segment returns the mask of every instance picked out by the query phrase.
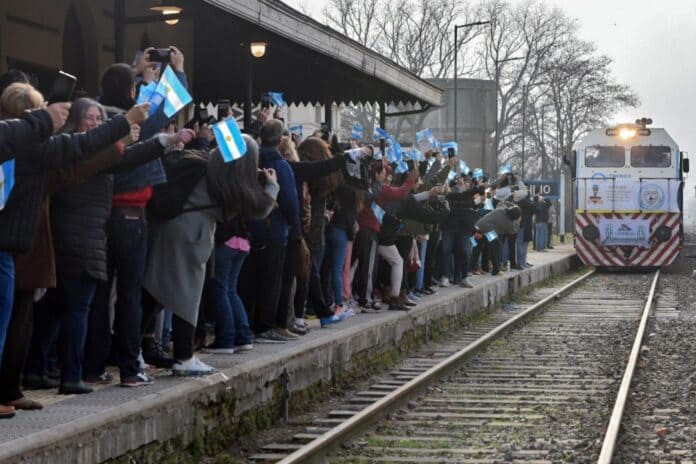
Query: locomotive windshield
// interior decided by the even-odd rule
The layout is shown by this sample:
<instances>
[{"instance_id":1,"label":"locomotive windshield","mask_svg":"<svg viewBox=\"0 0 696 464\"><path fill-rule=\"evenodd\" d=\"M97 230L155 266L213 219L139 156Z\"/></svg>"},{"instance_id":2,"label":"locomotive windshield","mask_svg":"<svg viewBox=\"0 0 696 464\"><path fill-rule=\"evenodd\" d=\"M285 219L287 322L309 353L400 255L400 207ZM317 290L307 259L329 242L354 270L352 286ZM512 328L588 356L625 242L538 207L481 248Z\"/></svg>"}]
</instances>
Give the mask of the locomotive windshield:
<instances>
[{"instance_id":1,"label":"locomotive windshield","mask_svg":"<svg viewBox=\"0 0 696 464\"><path fill-rule=\"evenodd\" d=\"M670 167L671 163L671 151L670 147L664 146L633 146L630 151L631 159L631 167Z\"/></svg>"},{"instance_id":2,"label":"locomotive windshield","mask_svg":"<svg viewBox=\"0 0 696 464\"><path fill-rule=\"evenodd\" d=\"M593 146L585 148L585 167L623 167L625 164L625 148L621 146Z\"/></svg>"}]
</instances>

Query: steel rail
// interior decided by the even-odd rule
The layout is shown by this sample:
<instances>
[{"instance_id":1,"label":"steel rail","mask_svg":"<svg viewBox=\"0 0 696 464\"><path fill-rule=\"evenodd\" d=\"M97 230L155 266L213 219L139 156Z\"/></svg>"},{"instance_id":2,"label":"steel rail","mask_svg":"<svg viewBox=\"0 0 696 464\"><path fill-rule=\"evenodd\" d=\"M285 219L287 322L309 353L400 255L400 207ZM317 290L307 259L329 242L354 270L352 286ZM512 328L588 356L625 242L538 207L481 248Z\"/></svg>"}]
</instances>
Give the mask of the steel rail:
<instances>
[{"instance_id":1,"label":"steel rail","mask_svg":"<svg viewBox=\"0 0 696 464\"><path fill-rule=\"evenodd\" d=\"M658 269L655 274L643 311L640 322L628 361L617 396L598 460L598 464L610 464L612 460L616 445L625 408L630 390L630 386L633 378L645 332L649 315L651 311L657 285L660 275L660 270Z\"/></svg>"},{"instance_id":2,"label":"steel rail","mask_svg":"<svg viewBox=\"0 0 696 464\"><path fill-rule=\"evenodd\" d=\"M531 306L519 314L510 319L447 358L367 407L348 419L277 462L277 464L292 464L303 463L321 458L325 453L379 418L393 406L431 382L435 378L445 373L474 353L484 347L498 336L507 332L510 328L532 316L547 304L557 299L563 294L588 278L595 272L594 268Z\"/></svg>"}]
</instances>

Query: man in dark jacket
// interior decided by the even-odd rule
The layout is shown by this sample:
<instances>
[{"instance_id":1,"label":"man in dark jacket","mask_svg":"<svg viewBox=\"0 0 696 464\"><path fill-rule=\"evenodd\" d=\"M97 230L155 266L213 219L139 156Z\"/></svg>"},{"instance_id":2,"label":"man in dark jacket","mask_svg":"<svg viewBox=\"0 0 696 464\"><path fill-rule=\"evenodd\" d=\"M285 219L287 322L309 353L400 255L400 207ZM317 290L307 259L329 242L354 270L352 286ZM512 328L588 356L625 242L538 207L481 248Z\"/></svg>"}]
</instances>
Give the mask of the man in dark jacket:
<instances>
[{"instance_id":1,"label":"man in dark jacket","mask_svg":"<svg viewBox=\"0 0 696 464\"><path fill-rule=\"evenodd\" d=\"M277 200L278 206L265 220L253 221L249 224L250 237L252 249L240 276L239 291L259 342L275 342L288 340L277 331L285 328L284 321L279 321L277 317L287 242L289 236L301 237L299 226L299 204L294 175L290 166L284 159L277 148L281 141L284 129L281 121L275 119L266 122L261 129L260 168L271 168L275 170L280 188Z\"/></svg>"},{"instance_id":2,"label":"man in dark jacket","mask_svg":"<svg viewBox=\"0 0 696 464\"><path fill-rule=\"evenodd\" d=\"M475 227L477 233L481 238L477 237L478 247L485 246L487 249L493 266L492 275L497 275L500 270L500 262L501 248L502 244L500 238L506 235L513 235L517 233L518 229L517 221L521 214L520 209L516 204L510 207L497 208L477 221Z\"/></svg>"},{"instance_id":3,"label":"man in dark jacket","mask_svg":"<svg viewBox=\"0 0 696 464\"><path fill-rule=\"evenodd\" d=\"M521 215L520 229L517 235L517 244L516 248L517 254L517 264L523 268L531 267L532 265L527 262L527 255L529 244L532 240L533 236L533 226L534 204L529 195L528 195L517 202L517 204L520 207Z\"/></svg>"},{"instance_id":4,"label":"man in dark jacket","mask_svg":"<svg viewBox=\"0 0 696 464\"><path fill-rule=\"evenodd\" d=\"M150 310L144 317L141 303L142 281L144 276L147 250L147 222L145 213L148 202L152 198L153 186L166 182L166 177L161 160L157 158L134 169L118 171L114 175L112 209L107 226L108 236L109 272L111 279L99 288L94 305L108 305L111 285L115 275L117 297L116 310L120 318L128 319L120 322L121 326L128 326L133 333L143 332L142 350L145 362L163 368L170 368L174 362L173 358L165 353L154 337L149 326L153 324ZM101 83L102 93L100 100L110 117L123 111L135 103L135 71L125 64L119 63L110 66L103 74ZM164 103L159 109L142 124L140 138L146 141L167 126L169 119L164 113ZM187 88L187 80L184 70L184 55L175 47L171 46L170 66L183 86ZM136 69L141 70L155 64L148 61L148 54L144 52Z\"/></svg>"},{"instance_id":5,"label":"man in dark jacket","mask_svg":"<svg viewBox=\"0 0 696 464\"><path fill-rule=\"evenodd\" d=\"M548 237L549 210L551 206L551 202L547 199L543 198L543 196L539 196L534 198L535 226L535 247L536 251L545 252Z\"/></svg>"}]
</instances>

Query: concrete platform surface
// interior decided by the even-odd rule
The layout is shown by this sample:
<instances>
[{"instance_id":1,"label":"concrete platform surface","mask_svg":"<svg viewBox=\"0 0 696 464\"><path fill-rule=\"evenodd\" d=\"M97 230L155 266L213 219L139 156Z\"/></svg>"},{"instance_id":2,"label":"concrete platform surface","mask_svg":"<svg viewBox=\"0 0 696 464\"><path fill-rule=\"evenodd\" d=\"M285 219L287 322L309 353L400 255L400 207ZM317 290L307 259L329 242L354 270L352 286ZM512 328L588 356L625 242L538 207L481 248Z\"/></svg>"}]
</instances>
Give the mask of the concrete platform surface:
<instances>
[{"instance_id":1,"label":"concrete platform surface","mask_svg":"<svg viewBox=\"0 0 696 464\"><path fill-rule=\"evenodd\" d=\"M103 386L92 394L77 396L57 395L56 391L26 392L27 396L45 403L45 409L38 411L19 411L14 419L0 421L0 462L45 463L93 463L118 457L153 442L163 443L175 439L185 446L202 433L214 429L216 418L207 413L213 407L216 415L227 413L238 417L278 399L278 380L287 370L290 395L298 398L313 387L327 385L337 376L359 367L355 362L356 356L371 363L370 357L390 348L399 348L408 336L433 324L489 307L516 290L570 269L574 264L574 250L568 244L543 253L530 252L529 260L535 266L527 270L508 272L498 276L471 276L475 289L441 288L436 295L422 299L418 306L407 312L384 312L376 314L361 314L326 328L317 327L304 337L282 344L256 344L253 351L235 355L214 355L198 354L202 360L218 368L221 372L208 377L193 379L173 378L167 370L151 371L157 381L151 386L128 389L113 385Z\"/></svg>"}]
</instances>

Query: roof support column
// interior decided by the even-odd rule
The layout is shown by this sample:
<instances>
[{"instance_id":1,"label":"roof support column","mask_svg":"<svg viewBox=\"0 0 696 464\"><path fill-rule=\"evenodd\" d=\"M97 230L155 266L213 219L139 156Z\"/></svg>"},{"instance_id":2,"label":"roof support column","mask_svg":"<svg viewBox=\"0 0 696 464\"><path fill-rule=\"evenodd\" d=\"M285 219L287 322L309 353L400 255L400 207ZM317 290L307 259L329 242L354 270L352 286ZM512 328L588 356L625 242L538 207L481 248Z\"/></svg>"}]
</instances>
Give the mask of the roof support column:
<instances>
[{"instance_id":1,"label":"roof support column","mask_svg":"<svg viewBox=\"0 0 696 464\"><path fill-rule=\"evenodd\" d=\"M333 102L331 98L328 98L324 104L324 122L327 128L327 132L331 132L333 128L333 120L332 116L333 116L332 110Z\"/></svg>"},{"instance_id":2,"label":"roof support column","mask_svg":"<svg viewBox=\"0 0 696 464\"><path fill-rule=\"evenodd\" d=\"M250 129L252 122L252 106L253 84L252 67L253 69L253 60L249 52L243 46L242 53L244 57L243 61L245 64L245 91L243 109L243 118L244 130L247 131Z\"/></svg>"},{"instance_id":3,"label":"roof support column","mask_svg":"<svg viewBox=\"0 0 696 464\"><path fill-rule=\"evenodd\" d=\"M379 102L379 127L386 129L386 102ZM386 141L382 138L380 138L380 150L382 154L386 153Z\"/></svg>"}]
</instances>

